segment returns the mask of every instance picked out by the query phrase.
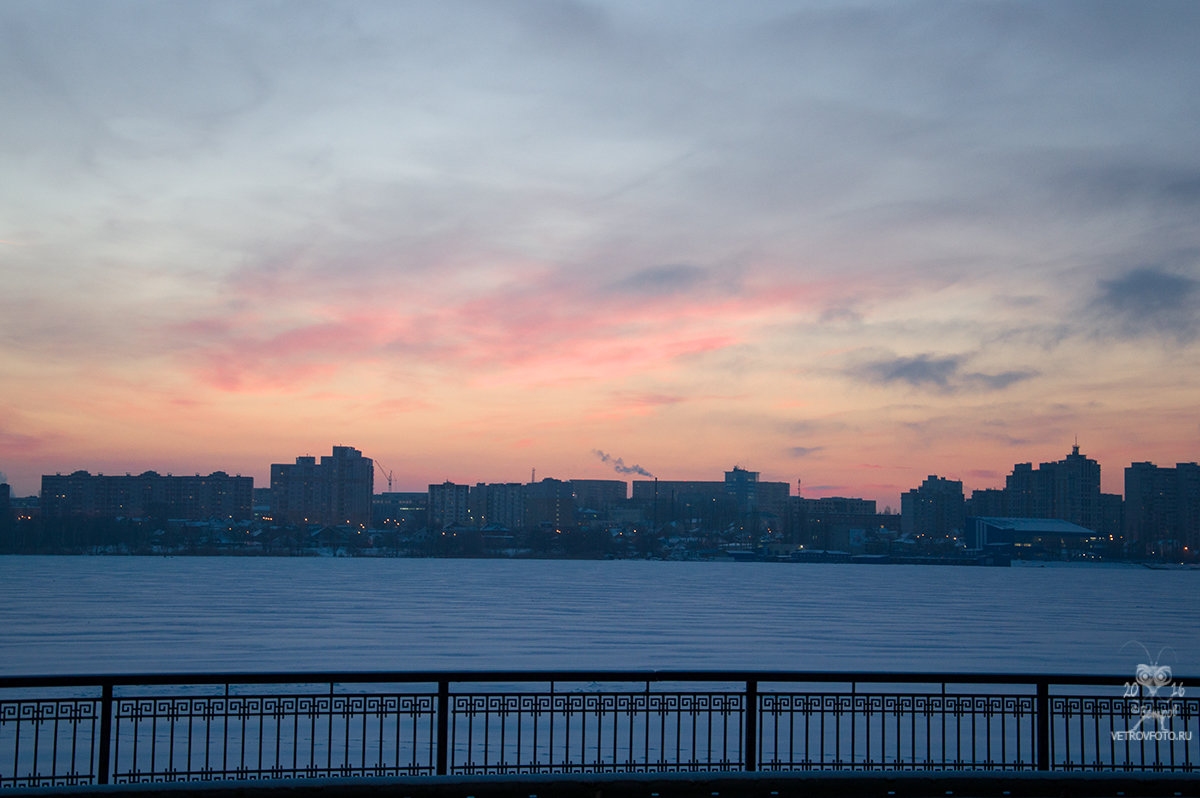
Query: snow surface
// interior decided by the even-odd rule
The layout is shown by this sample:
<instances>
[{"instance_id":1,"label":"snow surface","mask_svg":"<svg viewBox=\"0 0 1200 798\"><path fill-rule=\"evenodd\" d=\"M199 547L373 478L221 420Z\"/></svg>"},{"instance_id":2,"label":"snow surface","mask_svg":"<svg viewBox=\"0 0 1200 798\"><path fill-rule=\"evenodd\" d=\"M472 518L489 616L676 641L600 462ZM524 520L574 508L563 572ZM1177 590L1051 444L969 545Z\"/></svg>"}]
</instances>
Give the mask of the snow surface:
<instances>
[{"instance_id":1,"label":"snow surface","mask_svg":"<svg viewBox=\"0 0 1200 798\"><path fill-rule=\"evenodd\" d=\"M605 668L759 669L1129 674L1151 658L1173 667L1177 679L1200 676L1200 573L1127 567L975 567L707 562L287 558L21 557L0 557L0 672L6 675L131 672Z\"/></svg>"}]
</instances>

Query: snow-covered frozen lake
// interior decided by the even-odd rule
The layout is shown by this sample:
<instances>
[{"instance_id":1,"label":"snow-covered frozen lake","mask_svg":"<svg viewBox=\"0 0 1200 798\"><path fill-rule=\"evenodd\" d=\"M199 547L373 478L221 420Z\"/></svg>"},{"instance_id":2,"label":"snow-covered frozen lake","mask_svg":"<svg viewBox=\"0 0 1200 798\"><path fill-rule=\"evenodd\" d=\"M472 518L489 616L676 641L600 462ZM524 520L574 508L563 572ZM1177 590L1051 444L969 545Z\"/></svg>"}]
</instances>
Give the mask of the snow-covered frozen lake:
<instances>
[{"instance_id":1,"label":"snow-covered frozen lake","mask_svg":"<svg viewBox=\"0 0 1200 798\"><path fill-rule=\"evenodd\" d=\"M650 668L1085 673L1128 675L1149 656L1173 667L1176 677L1200 676L1200 573L1127 567L1022 567L1006 568L706 562L277 558L25 557L0 557L0 672L7 675L130 672L476 669Z\"/></svg>"}]
</instances>

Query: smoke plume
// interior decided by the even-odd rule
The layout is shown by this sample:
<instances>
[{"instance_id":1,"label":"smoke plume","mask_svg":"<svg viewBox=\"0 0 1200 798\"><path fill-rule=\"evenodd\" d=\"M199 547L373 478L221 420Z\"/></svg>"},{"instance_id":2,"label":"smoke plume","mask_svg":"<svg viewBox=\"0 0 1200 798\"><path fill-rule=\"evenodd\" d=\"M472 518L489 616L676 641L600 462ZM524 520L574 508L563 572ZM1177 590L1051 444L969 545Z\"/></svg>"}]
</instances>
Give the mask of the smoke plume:
<instances>
[{"instance_id":1,"label":"smoke plume","mask_svg":"<svg viewBox=\"0 0 1200 798\"><path fill-rule=\"evenodd\" d=\"M614 458L610 455L598 449L594 449L593 453L605 463L611 464L616 472L623 474L636 474L652 478L654 475L639 465L628 466L624 464L623 458Z\"/></svg>"}]
</instances>

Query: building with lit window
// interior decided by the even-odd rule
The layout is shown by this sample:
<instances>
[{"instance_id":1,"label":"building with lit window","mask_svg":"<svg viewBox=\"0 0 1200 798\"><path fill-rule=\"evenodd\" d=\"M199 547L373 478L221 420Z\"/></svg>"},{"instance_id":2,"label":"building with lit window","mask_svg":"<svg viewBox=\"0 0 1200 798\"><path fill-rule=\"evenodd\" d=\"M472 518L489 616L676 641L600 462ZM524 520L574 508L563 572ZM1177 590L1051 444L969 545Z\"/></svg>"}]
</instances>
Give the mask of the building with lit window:
<instances>
[{"instance_id":1,"label":"building with lit window","mask_svg":"<svg viewBox=\"0 0 1200 798\"><path fill-rule=\"evenodd\" d=\"M470 486L466 484L458 484L447 481L440 484L429 484L427 494L428 521L430 529L442 529L453 524L470 525Z\"/></svg>"},{"instance_id":2,"label":"building with lit window","mask_svg":"<svg viewBox=\"0 0 1200 798\"><path fill-rule=\"evenodd\" d=\"M221 471L205 475L183 476L161 475L151 470L138 475L113 476L77 471L67 475L46 475L42 476L41 511L44 517L58 518L76 515L106 518L125 517L129 518L152 517L192 520L204 520L212 518L243 520L252 518L253 478L231 475Z\"/></svg>"},{"instance_id":3,"label":"building with lit window","mask_svg":"<svg viewBox=\"0 0 1200 798\"><path fill-rule=\"evenodd\" d=\"M1200 466L1196 463L1179 463L1173 468L1156 466L1148 462L1135 462L1125 469L1125 538L1140 552L1151 554L1193 554L1200 549Z\"/></svg>"},{"instance_id":4,"label":"building with lit window","mask_svg":"<svg viewBox=\"0 0 1200 798\"><path fill-rule=\"evenodd\" d=\"M1021 518L1041 518L1065 520L1088 529L1096 530L1105 527L1100 486L1101 469L1098 462L1081 454L1077 443L1068 456L1056 462L1042 462L1036 470L1031 463L1017 464L1006 480L1006 489L1008 508L1007 516Z\"/></svg>"},{"instance_id":5,"label":"building with lit window","mask_svg":"<svg viewBox=\"0 0 1200 798\"><path fill-rule=\"evenodd\" d=\"M930 475L919 487L908 491L901 496L901 521L903 533L911 535L928 535L936 538L953 536L963 530L966 516L962 482Z\"/></svg>"},{"instance_id":6,"label":"building with lit window","mask_svg":"<svg viewBox=\"0 0 1200 798\"><path fill-rule=\"evenodd\" d=\"M520 483L477 483L470 491L469 501L471 522L477 527L502 527L512 530L524 528L525 522L525 486Z\"/></svg>"},{"instance_id":7,"label":"building with lit window","mask_svg":"<svg viewBox=\"0 0 1200 798\"><path fill-rule=\"evenodd\" d=\"M333 446L331 456L322 456L319 461L311 456L297 457L294 464L271 464L271 488L272 514L275 520L293 524L310 523L331 526L369 526L371 519L374 468L373 460L362 456L359 450L346 446Z\"/></svg>"}]
</instances>

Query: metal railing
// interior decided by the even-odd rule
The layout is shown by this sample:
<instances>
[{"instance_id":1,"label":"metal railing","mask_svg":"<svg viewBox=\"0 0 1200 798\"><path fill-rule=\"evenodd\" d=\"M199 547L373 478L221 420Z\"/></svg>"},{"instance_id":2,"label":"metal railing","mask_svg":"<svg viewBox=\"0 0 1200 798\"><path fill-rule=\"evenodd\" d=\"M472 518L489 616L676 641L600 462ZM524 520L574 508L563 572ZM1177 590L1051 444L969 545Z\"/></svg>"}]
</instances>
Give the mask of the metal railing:
<instances>
[{"instance_id":1,"label":"metal railing","mask_svg":"<svg viewBox=\"0 0 1200 798\"><path fill-rule=\"evenodd\" d=\"M1195 772L1200 764L1200 700L1168 687L1154 695L1120 677L980 674L681 671L495 671L483 672L199 674L56 677L0 677L0 787L273 778L725 771L1010 771Z\"/></svg>"}]
</instances>

